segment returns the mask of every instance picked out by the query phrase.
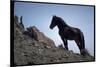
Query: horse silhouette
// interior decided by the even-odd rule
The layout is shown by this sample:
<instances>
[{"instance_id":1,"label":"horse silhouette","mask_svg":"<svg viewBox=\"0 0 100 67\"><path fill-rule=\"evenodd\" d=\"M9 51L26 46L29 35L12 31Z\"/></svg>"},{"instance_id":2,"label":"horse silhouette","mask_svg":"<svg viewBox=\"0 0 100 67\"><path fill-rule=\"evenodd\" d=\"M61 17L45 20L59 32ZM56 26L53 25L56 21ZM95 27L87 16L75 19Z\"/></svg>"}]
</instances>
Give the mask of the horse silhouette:
<instances>
[{"instance_id":1,"label":"horse silhouette","mask_svg":"<svg viewBox=\"0 0 100 67\"><path fill-rule=\"evenodd\" d=\"M72 27L66 24L64 20L61 18L57 16L53 16L50 26L50 29L52 29L56 26L57 26L59 30L59 34L63 42L66 49L68 50L68 42L66 41L70 40L74 40L76 43L80 51L81 55L85 55L86 54L85 47L85 42L83 33L80 29Z\"/></svg>"}]
</instances>

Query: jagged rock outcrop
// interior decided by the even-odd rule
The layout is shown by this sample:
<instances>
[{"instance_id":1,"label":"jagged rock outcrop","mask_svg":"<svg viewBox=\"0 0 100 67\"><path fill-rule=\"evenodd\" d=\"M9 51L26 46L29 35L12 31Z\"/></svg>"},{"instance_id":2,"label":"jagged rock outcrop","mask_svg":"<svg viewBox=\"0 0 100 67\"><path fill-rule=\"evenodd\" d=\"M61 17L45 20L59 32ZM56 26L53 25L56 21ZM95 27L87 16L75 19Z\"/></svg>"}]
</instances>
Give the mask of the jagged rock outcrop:
<instances>
[{"instance_id":1,"label":"jagged rock outcrop","mask_svg":"<svg viewBox=\"0 0 100 67\"><path fill-rule=\"evenodd\" d=\"M47 37L34 26L27 28L27 29L26 31L20 23L19 23L17 15L15 18L14 16L14 64L17 65L28 65L41 64L56 63L72 62L81 61L94 61L94 58L93 57L89 55L83 56L79 54L75 53L72 52L74 51L67 51L65 48L61 47L62 48L58 47L55 47L55 45L53 41L52 39L51 41L51 39Z\"/></svg>"},{"instance_id":2,"label":"jagged rock outcrop","mask_svg":"<svg viewBox=\"0 0 100 67\"><path fill-rule=\"evenodd\" d=\"M32 26L26 29L28 30L26 32L30 33L28 34L32 36L30 37L32 37L36 40L40 42L49 47L55 47L55 45L53 41L52 39L51 41L51 39L47 37L34 26Z\"/></svg>"}]
</instances>

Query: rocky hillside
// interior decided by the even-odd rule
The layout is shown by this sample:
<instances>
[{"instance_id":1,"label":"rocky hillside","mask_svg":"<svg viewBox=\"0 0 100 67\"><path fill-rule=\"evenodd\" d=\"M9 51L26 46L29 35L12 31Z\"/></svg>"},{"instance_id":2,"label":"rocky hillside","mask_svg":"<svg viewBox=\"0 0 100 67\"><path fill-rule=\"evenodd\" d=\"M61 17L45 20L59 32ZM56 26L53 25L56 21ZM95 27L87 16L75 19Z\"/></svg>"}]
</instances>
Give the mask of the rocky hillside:
<instances>
[{"instance_id":1,"label":"rocky hillside","mask_svg":"<svg viewBox=\"0 0 100 67\"><path fill-rule=\"evenodd\" d=\"M61 47L55 47L55 45L53 41L54 40L52 40L46 36L41 32L34 26L29 27L25 29L23 23L19 21L18 22L18 18L16 15L14 18L14 64L17 65L30 65L43 64L58 63L70 62L79 61L94 61L94 58L88 54L85 56L79 55L81 54L73 53L73 51L67 51L65 48Z\"/></svg>"}]
</instances>

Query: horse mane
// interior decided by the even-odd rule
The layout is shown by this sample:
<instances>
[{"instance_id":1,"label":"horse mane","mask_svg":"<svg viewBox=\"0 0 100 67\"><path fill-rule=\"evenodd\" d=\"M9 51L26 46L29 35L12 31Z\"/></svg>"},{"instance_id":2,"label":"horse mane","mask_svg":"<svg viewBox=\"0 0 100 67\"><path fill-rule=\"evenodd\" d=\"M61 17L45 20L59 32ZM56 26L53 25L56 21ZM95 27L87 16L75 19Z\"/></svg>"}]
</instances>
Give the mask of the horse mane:
<instances>
[{"instance_id":1,"label":"horse mane","mask_svg":"<svg viewBox=\"0 0 100 67\"><path fill-rule=\"evenodd\" d=\"M56 16L63 26L63 27L68 26L65 22L61 17Z\"/></svg>"}]
</instances>

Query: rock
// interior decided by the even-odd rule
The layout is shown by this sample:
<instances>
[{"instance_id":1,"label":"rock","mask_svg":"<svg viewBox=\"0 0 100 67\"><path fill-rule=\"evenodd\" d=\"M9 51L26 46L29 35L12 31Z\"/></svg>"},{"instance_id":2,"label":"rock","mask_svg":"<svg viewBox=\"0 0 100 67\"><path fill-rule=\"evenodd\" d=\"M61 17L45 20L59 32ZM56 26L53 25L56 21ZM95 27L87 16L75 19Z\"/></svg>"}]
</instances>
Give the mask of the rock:
<instances>
[{"instance_id":1,"label":"rock","mask_svg":"<svg viewBox=\"0 0 100 67\"><path fill-rule=\"evenodd\" d=\"M83 56L79 54L73 53L73 51L67 51L64 47L63 49L61 45L61 48L57 47L55 47L55 45L53 41L54 40L52 40L46 36L41 32L34 26L30 27L29 26L27 30L26 30L23 28L22 27L19 22L18 19L17 15L16 17L15 15L14 24L14 64L18 66L23 65L28 65L41 64L56 63L74 62L79 61L94 61L94 57L88 54L85 56Z\"/></svg>"},{"instance_id":2,"label":"rock","mask_svg":"<svg viewBox=\"0 0 100 67\"><path fill-rule=\"evenodd\" d=\"M51 47L55 47L55 45L53 41L54 40L52 40L46 36L41 32L34 26L27 28L27 30L34 39L35 37L35 40L37 40L47 46Z\"/></svg>"},{"instance_id":3,"label":"rock","mask_svg":"<svg viewBox=\"0 0 100 67\"><path fill-rule=\"evenodd\" d=\"M20 24L23 29L24 29L23 20L22 19L23 17L21 15L20 20Z\"/></svg>"}]
</instances>

